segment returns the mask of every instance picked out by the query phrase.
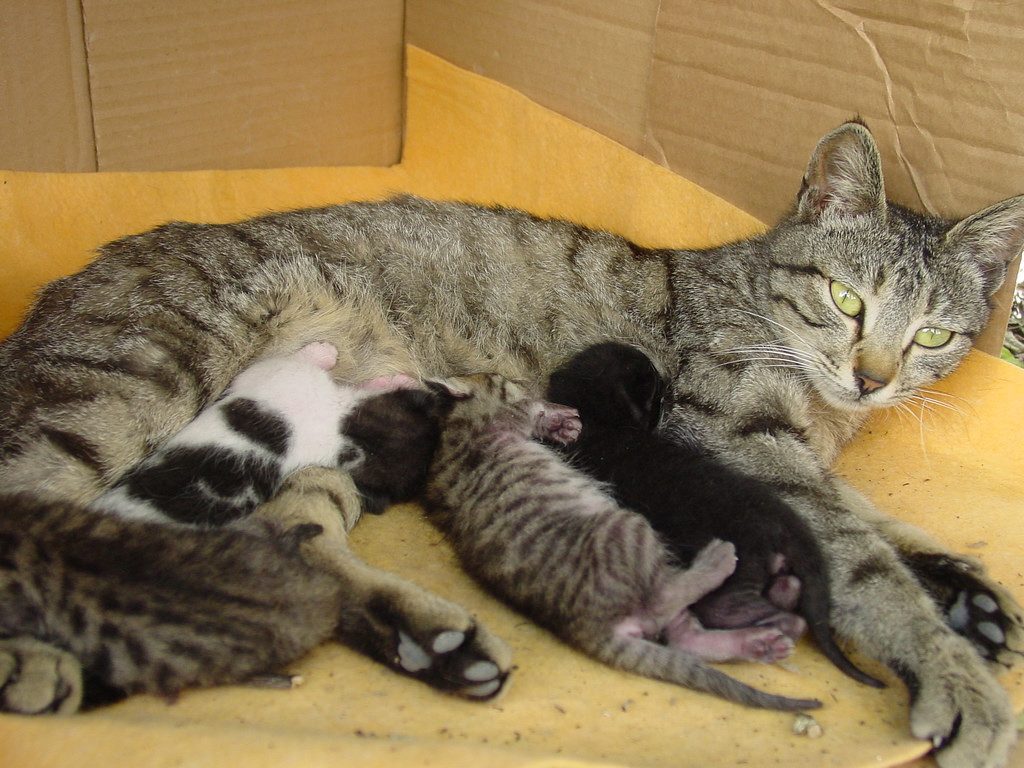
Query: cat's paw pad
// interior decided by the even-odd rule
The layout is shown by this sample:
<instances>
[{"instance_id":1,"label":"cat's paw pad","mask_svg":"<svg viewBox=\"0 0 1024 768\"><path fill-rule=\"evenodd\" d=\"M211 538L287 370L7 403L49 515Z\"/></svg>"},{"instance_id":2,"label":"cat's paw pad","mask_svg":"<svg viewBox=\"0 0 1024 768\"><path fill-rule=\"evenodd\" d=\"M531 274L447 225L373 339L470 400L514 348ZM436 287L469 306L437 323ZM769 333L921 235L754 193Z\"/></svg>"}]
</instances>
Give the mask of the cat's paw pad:
<instances>
[{"instance_id":1,"label":"cat's paw pad","mask_svg":"<svg viewBox=\"0 0 1024 768\"><path fill-rule=\"evenodd\" d=\"M326 371L333 369L337 362L338 355L337 348L332 344L325 342L311 342L303 347L296 353L300 358L313 365Z\"/></svg>"},{"instance_id":2,"label":"cat's paw pad","mask_svg":"<svg viewBox=\"0 0 1024 768\"><path fill-rule=\"evenodd\" d=\"M944 668L927 677L913 681L916 690L910 715L911 731L915 737L931 742L940 768L995 768L1006 764L1009 749L1015 741L1016 733L1012 707L1006 693L984 667L970 648L965 646L959 652L935 654L935 658L942 660Z\"/></svg>"},{"instance_id":3,"label":"cat's paw pad","mask_svg":"<svg viewBox=\"0 0 1024 768\"><path fill-rule=\"evenodd\" d=\"M82 670L79 661L67 652L45 643L28 638L14 638L0 641L0 712L29 715L42 714L72 714L81 707L83 687Z\"/></svg>"},{"instance_id":4,"label":"cat's paw pad","mask_svg":"<svg viewBox=\"0 0 1024 768\"><path fill-rule=\"evenodd\" d=\"M474 624L466 631L444 630L427 639L417 641L405 631L399 630L392 663L401 671L435 687L473 699L484 700L493 698L501 692L509 673L508 654L504 647L499 648Z\"/></svg>"},{"instance_id":5,"label":"cat's paw pad","mask_svg":"<svg viewBox=\"0 0 1024 768\"><path fill-rule=\"evenodd\" d=\"M1010 668L1024 660L1024 612L1007 590L988 579L982 568L972 561L944 554L931 554L919 553L904 559L938 604L949 626L972 643L977 651L988 661Z\"/></svg>"},{"instance_id":6,"label":"cat's paw pad","mask_svg":"<svg viewBox=\"0 0 1024 768\"><path fill-rule=\"evenodd\" d=\"M534 432L534 436L544 440L558 443L564 445L570 444L578 438L582 430L582 423L575 408L548 403L545 403L537 418Z\"/></svg>"},{"instance_id":7,"label":"cat's paw pad","mask_svg":"<svg viewBox=\"0 0 1024 768\"><path fill-rule=\"evenodd\" d=\"M411 676L435 688L479 700L492 698L501 692L511 669L511 653L506 644L477 623L463 608L411 586L395 582L360 607L343 611L338 628L338 639L370 655L400 673Z\"/></svg>"}]
</instances>

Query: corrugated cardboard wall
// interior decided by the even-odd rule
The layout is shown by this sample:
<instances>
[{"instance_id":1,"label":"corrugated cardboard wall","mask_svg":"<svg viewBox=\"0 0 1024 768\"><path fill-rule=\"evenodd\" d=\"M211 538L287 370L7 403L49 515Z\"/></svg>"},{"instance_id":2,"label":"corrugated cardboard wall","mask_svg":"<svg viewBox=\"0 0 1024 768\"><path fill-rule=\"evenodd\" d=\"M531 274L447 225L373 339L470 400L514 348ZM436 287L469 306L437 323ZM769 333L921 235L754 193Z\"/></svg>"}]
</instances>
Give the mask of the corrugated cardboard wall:
<instances>
[{"instance_id":1,"label":"corrugated cardboard wall","mask_svg":"<svg viewBox=\"0 0 1024 768\"><path fill-rule=\"evenodd\" d=\"M387 165L399 161L401 144L404 1L398 0L174 0L4 0L0 10L0 167L46 171L211 169L322 165Z\"/></svg>"},{"instance_id":2,"label":"corrugated cardboard wall","mask_svg":"<svg viewBox=\"0 0 1024 768\"><path fill-rule=\"evenodd\" d=\"M16 170L71 171L95 171L97 167L93 137L84 41L79 0L38 0L4 0L0 5L0 166Z\"/></svg>"},{"instance_id":3,"label":"corrugated cardboard wall","mask_svg":"<svg viewBox=\"0 0 1024 768\"><path fill-rule=\"evenodd\" d=\"M486 0L407 0L406 34L408 42L428 50L464 68L504 82L542 104L596 130L634 150L643 150L647 107L647 85L654 48L654 29L659 0Z\"/></svg>"}]
</instances>

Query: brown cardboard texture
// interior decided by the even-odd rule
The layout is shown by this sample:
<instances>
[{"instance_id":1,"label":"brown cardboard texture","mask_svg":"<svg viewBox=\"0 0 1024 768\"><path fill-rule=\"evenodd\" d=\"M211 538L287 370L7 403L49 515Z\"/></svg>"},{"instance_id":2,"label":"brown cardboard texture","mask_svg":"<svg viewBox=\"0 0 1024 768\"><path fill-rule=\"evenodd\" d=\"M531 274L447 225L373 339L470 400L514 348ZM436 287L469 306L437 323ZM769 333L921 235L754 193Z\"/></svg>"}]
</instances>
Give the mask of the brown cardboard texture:
<instances>
[{"instance_id":1,"label":"brown cardboard texture","mask_svg":"<svg viewBox=\"0 0 1024 768\"><path fill-rule=\"evenodd\" d=\"M93 135L80 5L76 2L60 3L6 2L0 11L0 167L16 170L61 171L93 171L97 169Z\"/></svg>"},{"instance_id":2,"label":"brown cardboard texture","mask_svg":"<svg viewBox=\"0 0 1024 768\"><path fill-rule=\"evenodd\" d=\"M654 28L659 0L641 0L625 3L614 0L549 0L527 4L519 0L493 0L484 4L473 0L407 0L406 41L427 49L467 69L510 85L543 104L639 152L644 146L647 81L654 48Z\"/></svg>"},{"instance_id":3,"label":"brown cardboard texture","mask_svg":"<svg viewBox=\"0 0 1024 768\"><path fill-rule=\"evenodd\" d=\"M400 157L403 23L403 0L263 0L211 3L194 0L167 3L148 0L127 4L113 0L84 0L66 4L18 2L5 4L0 32L4 115L0 120L0 167L25 170L161 170L336 165L389 165Z\"/></svg>"}]
</instances>

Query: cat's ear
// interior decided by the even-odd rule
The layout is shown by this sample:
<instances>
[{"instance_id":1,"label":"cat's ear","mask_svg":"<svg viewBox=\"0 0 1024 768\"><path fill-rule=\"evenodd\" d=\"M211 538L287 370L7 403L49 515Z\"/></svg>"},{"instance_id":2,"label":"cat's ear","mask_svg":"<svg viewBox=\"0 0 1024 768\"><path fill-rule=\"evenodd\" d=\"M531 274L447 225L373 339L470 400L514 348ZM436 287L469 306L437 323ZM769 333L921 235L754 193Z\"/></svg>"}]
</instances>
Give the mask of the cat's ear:
<instances>
[{"instance_id":1,"label":"cat's ear","mask_svg":"<svg viewBox=\"0 0 1024 768\"><path fill-rule=\"evenodd\" d=\"M964 219L948 231L943 242L943 251L959 255L974 262L978 266L987 294L992 295L1003 283L1008 265L1024 249L1024 195L999 202Z\"/></svg>"},{"instance_id":2,"label":"cat's ear","mask_svg":"<svg viewBox=\"0 0 1024 768\"><path fill-rule=\"evenodd\" d=\"M885 196L880 157L872 135L866 127L858 122L848 122L832 131L820 140L810 159L797 202L797 217L801 220L811 222L826 218L849 218L871 213L885 215Z\"/></svg>"}]
</instances>

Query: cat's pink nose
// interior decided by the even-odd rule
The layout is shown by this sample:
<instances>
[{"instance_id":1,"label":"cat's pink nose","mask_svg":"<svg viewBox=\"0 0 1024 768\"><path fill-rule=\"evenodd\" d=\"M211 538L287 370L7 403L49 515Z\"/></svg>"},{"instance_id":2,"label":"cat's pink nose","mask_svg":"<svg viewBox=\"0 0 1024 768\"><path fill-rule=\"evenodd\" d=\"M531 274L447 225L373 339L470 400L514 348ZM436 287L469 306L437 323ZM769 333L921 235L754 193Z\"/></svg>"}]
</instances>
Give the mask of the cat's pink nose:
<instances>
[{"instance_id":1,"label":"cat's pink nose","mask_svg":"<svg viewBox=\"0 0 1024 768\"><path fill-rule=\"evenodd\" d=\"M871 373L860 371L855 371L854 376L861 394L864 395L869 394L885 386L889 382Z\"/></svg>"}]
</instances>

